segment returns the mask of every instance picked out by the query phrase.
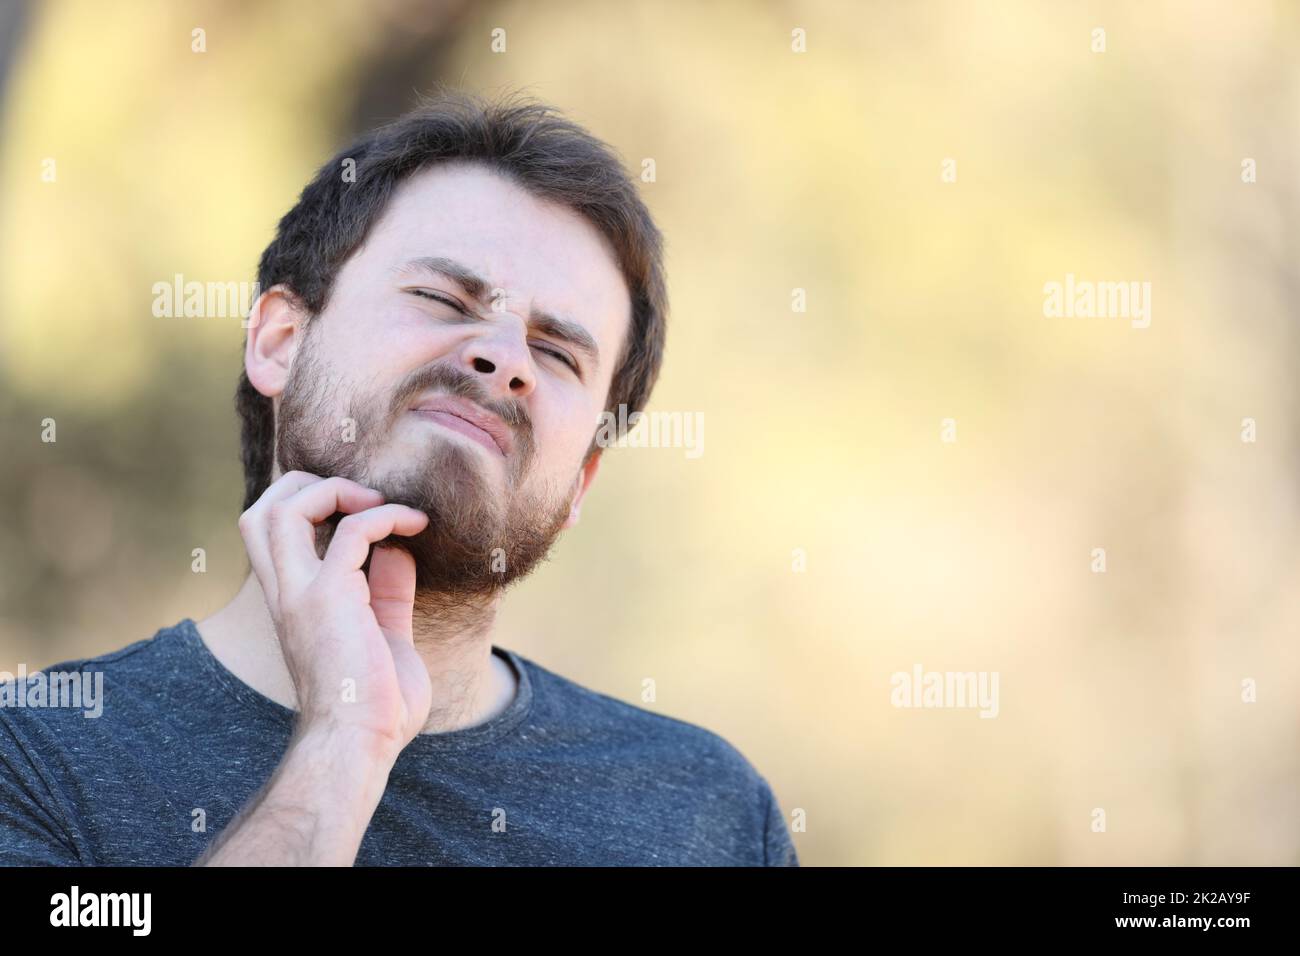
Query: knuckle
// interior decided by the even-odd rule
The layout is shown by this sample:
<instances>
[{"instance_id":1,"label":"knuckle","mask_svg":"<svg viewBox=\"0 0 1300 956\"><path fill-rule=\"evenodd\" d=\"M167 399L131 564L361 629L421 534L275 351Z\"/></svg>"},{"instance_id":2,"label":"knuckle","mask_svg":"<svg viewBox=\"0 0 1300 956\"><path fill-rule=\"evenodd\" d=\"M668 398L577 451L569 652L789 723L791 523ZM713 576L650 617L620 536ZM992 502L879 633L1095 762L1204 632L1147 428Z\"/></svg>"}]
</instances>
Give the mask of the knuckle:
<instances>
[{"instance_id":1,"label":"knuckle","mask_svg":"<svg viewBox=\"0 0 1300 956\"><path fill-rule=\"evenodd\" d=\"M359 514L348 514L339 521L336 534L356 535L361 533L365 526L365 519Z\"/></svg>"},{"instance_id":2,"label":"knuckle","mask_svg":"<svg viewBox=\"0 0 1300 956\"><path fill-rule=\"evenodd\" d=\"M288 507L282 502L277 502L268 509L267 516L268 524L273 532L277 531L282 528L290 513Z\"/></svg>"},{"instance_id":3,"label":"knuckle","mask_svg":"<svg viewBox=\"0 0 1300 956\"><path fill-rule=\"evenodd\" d=\"M356 492L360 491L363 492L371 490L365 485L360 482L340 476L335 476L325 480L331 483L331 488L339 492L348 491Z\"/></svg>"}]
</instances>

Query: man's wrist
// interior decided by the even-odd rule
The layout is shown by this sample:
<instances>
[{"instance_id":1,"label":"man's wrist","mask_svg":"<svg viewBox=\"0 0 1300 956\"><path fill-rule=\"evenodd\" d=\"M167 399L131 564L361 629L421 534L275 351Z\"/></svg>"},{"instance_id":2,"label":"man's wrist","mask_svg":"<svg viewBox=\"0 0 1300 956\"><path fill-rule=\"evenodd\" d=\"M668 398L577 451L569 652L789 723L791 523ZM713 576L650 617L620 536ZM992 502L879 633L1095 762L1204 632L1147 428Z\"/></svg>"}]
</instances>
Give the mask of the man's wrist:
<instances>
[{"instance_id":1,"label":"man's wrist","mask_svg":"<svg viewBox=\"0 0 1300 956\"><path fill-rule=\"evenodd\" d=\"M307 721L300 717L289 743L288 752L310 758L313 765L340 770L349 770L354 779L358 774L386 779L402 748L395 739L337 722L320 719Z\"/></svg>"}]
</instances>

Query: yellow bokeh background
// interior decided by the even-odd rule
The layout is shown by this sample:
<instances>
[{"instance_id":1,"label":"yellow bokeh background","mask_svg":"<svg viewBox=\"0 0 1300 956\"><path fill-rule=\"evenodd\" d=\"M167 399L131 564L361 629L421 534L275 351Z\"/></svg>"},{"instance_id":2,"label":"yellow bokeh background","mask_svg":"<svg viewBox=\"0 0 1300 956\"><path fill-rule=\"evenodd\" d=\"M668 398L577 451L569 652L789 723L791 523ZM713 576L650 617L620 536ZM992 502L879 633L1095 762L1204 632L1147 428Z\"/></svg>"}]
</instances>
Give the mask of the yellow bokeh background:
<instances>
[{"instance_id":1,"label":"yellow bokeh background","mask_svg":"<svg viewBox=\"0 0 1300 956\"><path fill-rule=\"evenodd\" d=\"M259 255L313 170L358 130L401 113L437 81L485 92L521 88L565 110L619 150L634 174L653 158L656 178L640 186L665 235L672 307L666 361L651 409L704 413L705 453L632 448L609 451L580 523L506 603L496 641L596 690L710 728L736 745L772 783L784 811L807 821L794 834L803 864L1297 864L1300 860L1300 566L1299 562L1300 7L1293 3L618 3L54 0L0 22L13 32L0 61L0 390L5 460L0 472L0 670L42 666L123 646L183 617L204 618L232 595L246 569L235 521L243 492L232 398L243 342L238 319L154 318L152 284L173 278L251 283ZM889 677L915 667L999 672L1000 714L894 708ZM1044 283L1079 279L1151 282L1151 322L1044 316ZM57 422L57 442L40 441L45 418ZM202 547L208 571L192 573L192 549Z\"/></svg>"}]
</instances>

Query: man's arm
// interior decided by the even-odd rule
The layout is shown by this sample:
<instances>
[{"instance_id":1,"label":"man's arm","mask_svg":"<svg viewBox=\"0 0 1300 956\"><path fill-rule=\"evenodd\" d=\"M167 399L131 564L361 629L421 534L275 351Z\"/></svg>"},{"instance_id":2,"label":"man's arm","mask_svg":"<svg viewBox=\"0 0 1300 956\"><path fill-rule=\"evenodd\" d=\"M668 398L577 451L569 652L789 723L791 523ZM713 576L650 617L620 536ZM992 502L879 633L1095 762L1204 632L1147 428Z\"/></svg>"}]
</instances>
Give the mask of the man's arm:
<instances>
[{"instance_id":1,"label":"man's arm","mask_svg":"<svg viewBox=\"0 0 1300 956\"><path fill-rule=\"evenodd\" d=\"M413 535L427 526L428 516L404 505L384 504L380 493L339 477L326 479L291 471L274 482L240 518L239 527L273 621L298 702L298 722L283 759L265 786L200 856L195 865L352 865L397 757L426 721L433 698L428 674L412 640L415 564L409 553L372 547L392 534ZM316 551L316 527L339 511L344 512L323 558ZM345 700L343 688L354 688L356 693ZM361 570L369 556L369 576Z\"/></svg>"},{"instance_id":2,"label":"man's arm","mask_svg":"<svg viewBox=\"0 0 1300 956\"><path fill-rule=\"evenodd\" d=\"M393 760L373 745L341 730L305 729L294 735L282 761L268 782L230 824L212 842L193 865L197 866L243 865L348 866L354 863L363 837L386 786Z\"/></svg>"}]
</instances>

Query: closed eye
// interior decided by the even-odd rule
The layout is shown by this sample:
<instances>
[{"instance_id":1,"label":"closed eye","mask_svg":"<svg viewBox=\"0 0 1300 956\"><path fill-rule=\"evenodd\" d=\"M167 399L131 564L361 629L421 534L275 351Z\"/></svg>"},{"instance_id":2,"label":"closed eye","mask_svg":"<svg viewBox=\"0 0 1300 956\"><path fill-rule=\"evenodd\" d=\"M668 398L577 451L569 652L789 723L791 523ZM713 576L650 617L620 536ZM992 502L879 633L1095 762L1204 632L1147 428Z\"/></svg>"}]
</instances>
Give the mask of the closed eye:
<instances>
[{"instance_id":1,"label":"closed eye","mask_svg":"<svg viewBox=\"0 0 1300 956\"><path fill-rule=\"evenodd\" d=\"M533 345L544 353L552 356L558 359L577 374L578 369L574 361L565 353L555 349L535 344Z\"/></svg>"},{"instance_id":2,"label":"closed eye","mask_svg":"<svg viewBox=\"0 0 1300 956\"><path fill-rule=\"evenodd\" d=\"M412 294L444 304L454 309L458 312L468 317L471 313L458 302L450 297L420 288L405 290ZM532 345L544 354L554 357L560 361L576 374L581 374L575 361L566 353L557 349L536 343Z\"/></svg>"},{"instance_id":3,"label":"closed eye","mask_svg":"<svg viewBox=\"0 0 1300 956\"><path fill-rule=\"evenodd\" d=\"M429 299L448 305L463 314L468 315L468 311L458 302L447 296L442 295L423 289L409 289L408 292L415 295Z\"/></svg>"}]
</instances>

